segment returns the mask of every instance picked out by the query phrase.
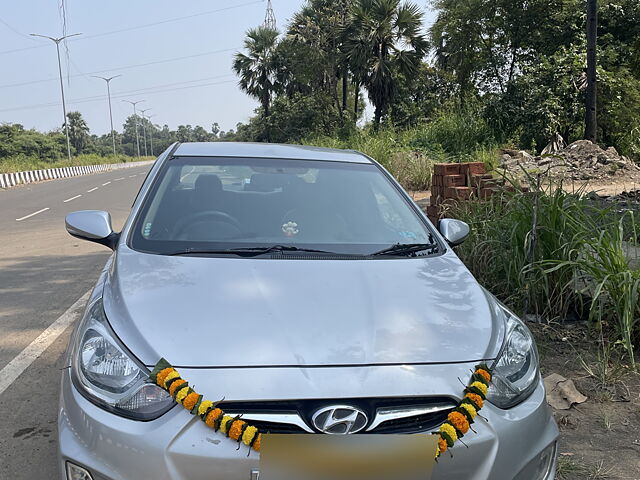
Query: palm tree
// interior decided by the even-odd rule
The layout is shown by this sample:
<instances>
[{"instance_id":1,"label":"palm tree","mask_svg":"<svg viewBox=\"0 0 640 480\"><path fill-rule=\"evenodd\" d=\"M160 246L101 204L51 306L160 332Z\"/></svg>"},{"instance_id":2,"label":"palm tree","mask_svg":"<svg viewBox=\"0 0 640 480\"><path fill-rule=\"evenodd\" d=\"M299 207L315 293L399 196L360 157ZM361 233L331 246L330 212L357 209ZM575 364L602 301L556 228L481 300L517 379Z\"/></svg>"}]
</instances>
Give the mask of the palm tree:
<instances>
[{"instance_id":1,"label":"palm tree","mask_svg":"<svg viewBox=\"0 0 640 480\"><path fill-rule=\"evenodd\" d=\"M68 126L69 130L69 141L73 146L77 154L82 153L89 140L89 128L82 116L81 112L69 112L67 115Z\"/></svg>"},{"instance_id":2,"label":"palm tree","mask_svg":"<svg viewBox=\"0 0 640 480\"><path fill-rule=\"evenodd\" d=\"M345 41L345 50L356 80L356 85L362 85L367 91L370 100L375 108L375 125L378 126L396 90L396 77L398 72L408 76L417 71L427 49L427 43L421 32L422 24L422 12L418 6L410 2L400 2L400 0L358 0L351 10L351 22L349 26L349 34Z\"/></svg>"},{"instance_id":3,"label":"palm tree","mask_svg":"<svg viewBox=\"0 0 640 480\"><path fill-rule=\"evenodd\" d=\"M278 31L267 27L263 26L249 30L244 43L247 53L236 53L233 65L233 69L240 78L239 85L246 93L258 99L263 109L265 117L269 116L272 95L277 89L276 75L278 70L275 52L278 44Z\"/></svg>"}]
</instances>

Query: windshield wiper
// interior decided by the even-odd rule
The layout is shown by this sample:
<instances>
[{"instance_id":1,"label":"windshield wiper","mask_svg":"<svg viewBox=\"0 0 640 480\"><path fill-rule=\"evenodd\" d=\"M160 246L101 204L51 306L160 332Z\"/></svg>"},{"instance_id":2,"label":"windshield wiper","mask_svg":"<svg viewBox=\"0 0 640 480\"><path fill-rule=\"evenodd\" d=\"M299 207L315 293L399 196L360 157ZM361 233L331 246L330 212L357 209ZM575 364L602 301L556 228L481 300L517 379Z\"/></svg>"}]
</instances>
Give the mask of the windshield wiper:
<instances>
[{"instance_id":1,"label":"windshield wiper","mask_svg":"<svg viewBox=\"0 0 640 480\"><path fill-rule=\"evenodd\" d=\"M435 243L422 243L404 244L398 243L389 247L373 253L369 256L382 256L386 255L407 256L413 256L417 253L426 250L437 250L439 244Z\"/></svg>"},{"instance_id":2,"label":"windshield wiper","mask_svg":"<svg viewBox=\"0 0 640 480\"><path fill-rule=\"evenodd\" d=\"M187 255L204 255L208 254L215 255L228 255L249 256L253 256L276 252L308 252L335 255L335 252L285 245L271 245L273 246L257 247L246 247L226 249L205 249L189 248L165 254L172 256Z\"/></svg>"}]
</instances>

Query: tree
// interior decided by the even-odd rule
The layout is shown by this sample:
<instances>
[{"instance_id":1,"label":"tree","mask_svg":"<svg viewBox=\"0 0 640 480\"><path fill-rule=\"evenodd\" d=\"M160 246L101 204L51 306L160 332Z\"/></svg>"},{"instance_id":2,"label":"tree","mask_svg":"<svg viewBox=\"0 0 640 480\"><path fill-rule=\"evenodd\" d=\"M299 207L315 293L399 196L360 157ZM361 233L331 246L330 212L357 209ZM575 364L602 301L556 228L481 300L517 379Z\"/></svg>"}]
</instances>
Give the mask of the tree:
<instances>
[{"instance_id":1,"label":"tree","mask_svg":"<svg viewBox=\"0 0 640 480\"><path fill-rule=\"evenodd\" d=\"M379 125L397 88L397 75L401 74L409 76L417 71L427 48L427 43L420 31L422 27L422 12L417 5L407 2L401 4L399 0L358 0L351 10L351 21L350 30L352 34L345 42L345 54L359 76L358 81L367 91L370 100L375 108L375 126Z\"/></svg>"},{"instance_id":2,"label":"tree","mask_svg":"<svg viewBox=\"0 0 640 480\"><path fill-rule=\"evenodd\" d=\"M247 53L236 53L232 68L240 78L239 85L246 93L258 99L263 109L265 116L269 116L269 110L272 96L277 90L276 80L277 66L275 59L275 51L278 44L278 31L265 27L258 27L247 32L247 37L244 43Z\"/></svg>"},{"instance_id":3,"label":"tree","mask_svg":"<svg viewBox=\"0 0 640 480\"><path fill-rule=\"evenodd\" d=\"M413 75L406 77L402 75L398 76L397 90L388 107L388 117L394 126L404 128L421 124L431 121L435 113L449 104L457 92L457 87L452 74L423 63Z\"/></svg>"},{"instance_id":4,"label":"tree","mask_svg":"<svg viewBox=\"0 0 640 480\"><path fill-rule=\"evenodd\" d=\"M595 143L597 140L597 77L596 73L597 61L597 54L596 50L597 44L597 24L598 20L597 11L597 0L587 0L587 69L586 73L587 77L587 84L585 110L585 131L584 138Z\"/></svg>"},{"instance_id":5,"label":"tree","mask_svg":"<svg viewBox=\"0 0 640 480\"><path fill-rule=\"evenodd\" d=\"M81 154L90 141L89 128L83 118L81 113L76 111L67 113L67 118L69 133L69 139L72 146L74 147L76 154Z\"/></svg>"},{"instance_id":6,"label":"tree","mask_svg":"<svg viewBox=\"0 0 640 480\"><path fill-rule=\"evenodd\" d=\"M303 61L296 64L303 73L311 90L316 91L320 89L324 95L330 95L337 111L342 113L348 106L347 92L349 73L349 65L348 60L344 54L344 33L350 21L349 16L349 9L354 4L354 0L309 0L302 9L293 16L288 31L288 40L292 41L292 46L305 56L298 57ZM338 79L342 81L341 99L338 94ZM294 81L298 79L294 74Z\"/></svg>"}]
</instances>

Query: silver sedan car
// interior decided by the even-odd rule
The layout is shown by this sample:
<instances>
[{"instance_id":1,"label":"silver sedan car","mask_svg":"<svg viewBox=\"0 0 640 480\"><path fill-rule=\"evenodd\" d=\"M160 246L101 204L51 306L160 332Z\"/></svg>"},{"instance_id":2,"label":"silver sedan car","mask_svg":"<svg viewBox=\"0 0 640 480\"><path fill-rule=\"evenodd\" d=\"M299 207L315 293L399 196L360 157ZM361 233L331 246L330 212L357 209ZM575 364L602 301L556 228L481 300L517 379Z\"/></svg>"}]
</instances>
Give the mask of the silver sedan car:
<instances>
[{"instance_id":1,"label":"silver sedan car","mask_svg":"<svg viewBox=\"0 0 640 480\"><path fill-rule=\"evenodd\" d=\"M246 480L259 478L259 453L242 451L176 405L164 390L144 380L157 361L163 356L208 399L224 399L222 406L266 432L296 434L428 434L436 430L463 395L463 387L476 363L487 362L495 372L486 403L469 434L435 464L432 479L553 480L558 431L546 404L535 342L526 326L477 282L451 248L465 239L469 226L456 220L440 220L437 230L394 179L375 161L359 152L284 145L219 143L175 144L158 158L140 190L123 230L115 233L107 212L83 211L70 214L65 221L70 234L111 247L113 252L96 285L82 319L73 332L68 351L70 368L63 371L58 430L60 475L67 480Z\"/></svg>"}]
</instances>

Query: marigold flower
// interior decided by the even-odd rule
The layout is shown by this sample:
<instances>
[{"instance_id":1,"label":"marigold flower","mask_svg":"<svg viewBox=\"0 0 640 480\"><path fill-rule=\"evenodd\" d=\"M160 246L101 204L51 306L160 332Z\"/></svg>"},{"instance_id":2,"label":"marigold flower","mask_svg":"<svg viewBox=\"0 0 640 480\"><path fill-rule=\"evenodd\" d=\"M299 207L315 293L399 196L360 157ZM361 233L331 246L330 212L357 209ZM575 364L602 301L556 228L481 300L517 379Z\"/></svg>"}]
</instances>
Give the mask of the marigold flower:
<instances>
[{"instance_id":1,"label":"marigold flower","mask_svg":"<svg viewBox=\"0 0 640 480\"><path fill-rule=\"evenodd\" d=\"M468 393L464 396L468 398L478 407L478 409L484 408L483 407L483 400L479 395L472 393Z\"/></svg>"},{"instance_id":2,"label":"marigold flower","mask_svg":"<svg viewBox=\"0 0 640 480\"><path fill-rule=\"evenodd\" d=\"M438 436L438 455L447 451L448 448L446 440L444 439L440 436Z\"/></svg>"},{"instance_id":3,"label":"marigold flower","mask_svg":"<svg viewBox=\"0 0 640 480\"><path fill-rule=\"evenodd\" d=\"M220 430L221 432L226 434L228 427L232 424L228 423L233 420L233 417L226 415L225 415L222 420L220 424Z\"/></svg>"},{"instance_id":4,"label":"marigold flower","mask_svg":"<svg viewBox=\"0 0 640 480\"><path fill-rule=\"evenodd\" d=\"M216 421L223 413L222 409L216 408L209 412L205 420L206 425L210 427L210 428L214 428L214 425Z\"/></svg>"},{"instance_id":5,"label":"marigold flower","mask_svg":"<svg viewBox=\"0 0 640 480\"><path fill-rule=\"evenodd\" d=\"M193 392L189 394L188 394L182 403L185 409L190 410L192 410L197 402L200 396L197 392Z\"/></svg>"},{"instance_id":6,"label":"marigold flower","mask_svg":"<svg viewBox=\"0 0 640 480\"><path fill-rule=\"evenodd\" d=\"M474 372L477 374L481 376L485 379L487 383L491 381L491 375L490 373L483 369L478 369Z\"/></svg>"},{"instance_id":7,"label":"marigold flower","mask_svg":"<svg viewBox=\"0 0 640 480\"><path fill-rule=\"evenodd\" d=\"M258 434L258 435L255 441L252 446L253 449L257 452L259 452L261 447L261 434Z\"/></svg>"},{"instance_id":8,"label":"marigold flower","mask_svg":"<svg viewBox=\"0 0 640 480\"><path fill-rule=\"evenodd\" d=\"M186 381L182 379L177 379L179 380L176 380L170 385L169 390L170 395L173 396L178 387L186 383Z\"/></svg>"},{"instance_id":9,"label":"marigold flower","mask_svg":"<svg viewBox=\"0 0 640 480\"><path fill-rule=\"evenodd\" d=\"M447 434L451 439L454 443L457 439L457 433L454 427L451 425L447 423L443 423L440 427L440 431Z\"/></svg>"},{"instance_id":10,"label":"marigold flower","mask_svg":"<svg viewBox=\"0 0 640 480\"><path fill-rule=\"evenodd\" d=\"M212 405L213 407L213 402L208 400L202 401L198 408L198 415L203 415Z\"/></svg>"},{"instance_id":11,"label":"marigold flower","mask_svg":"<svg viewBox=\"0 0 640 480\"><path fill-rule=\"evenodd\" d=\"M189 388L187 387L185 387L180 390L176 396L175 400L177 401L175 402L182 404L183 401L187 396L189 392Z\"/></svg>"},{"instance_id":12,"label":"marigold flower","mask_svg":"<svg viewBox=\"0 0 640 480\"><path fill-rule=\"evenodd\" d=\"M242 436L242 441L245 445L250 446L254 438L258 431L258 429L257 428L252 426L248 426L245 430Z\"/></svg>"},{"instance_id":13,"label":"marigold flower","mask_svg":"<svg viewBox=\"0 0 640 480\"><path fill-rule=\"evenodd\" d=\"M247 423L241 420L235 420L237 421L233 421L229 429L229 434L228 436L234 440L239 440L242 434L243 426Z\"/></svg>"},{"instance_id":14,"label":"marigold flower","mask_svg":"<svg viewBox=\"0 0 640 480\"><path fill-rule=\"evenodd\" d=\"M174 370L168 374L164 379L163 385L159 385L162 387L166 389L167 388L166 386L169 381L180 377L179 373L176 371Z\"/></svg>"},{"instance_id":15,"label":"marigold flower","mask_svg":"<svg viewBox=\"0 0 640 480\"><path fill-rule=\"evenodd\" d=\"M174 369L170 367L169 367L160 371L156 376L156 383L160 386L164 388L165 386L165 379Z\"/></svg>"},{"instance_id":16,"label":"marigold flower","mask_svg":"<svg viewBox=\"0 0 640 480\"><path fill-rule=\"evenodd\" d=\"M460 404L460 408L463 408L470 416L473 420L477 415L477 411L471 404L467 403L464 403Z\"/></svg>"},{"instance_id":17,"label":"marigold flower","mask_svg":"<svg viewBox=\"0 0 640 480\"><path fill-rule=\"evenodd\" d=\"M483 383L476 381L471 384L470 387L474 387L481 391L483 394L484 395L486 396L487 390L487 386Z\"/></svg>"},{"instance_id":18,"label":"marigold flower","mask_svg":"<svg viewBox=\"0 0 640 480\"><path fill-rule=\"evenodd\" d=\"M461 413L456 411L452 411L454 412L449 413L448 418L449 423L451 423L457 430L463 434L467 433L469 429L469 423L465 416Z\"/></svg>"}]
</instances>

